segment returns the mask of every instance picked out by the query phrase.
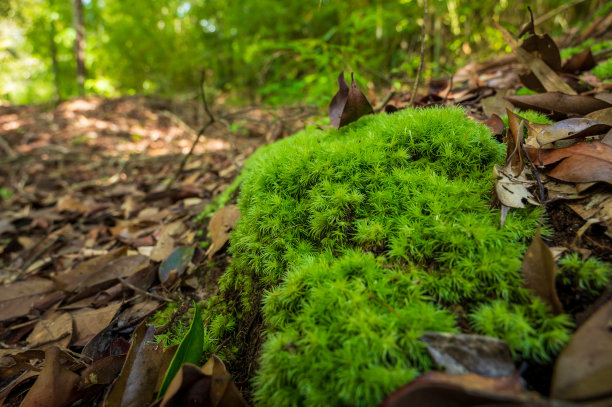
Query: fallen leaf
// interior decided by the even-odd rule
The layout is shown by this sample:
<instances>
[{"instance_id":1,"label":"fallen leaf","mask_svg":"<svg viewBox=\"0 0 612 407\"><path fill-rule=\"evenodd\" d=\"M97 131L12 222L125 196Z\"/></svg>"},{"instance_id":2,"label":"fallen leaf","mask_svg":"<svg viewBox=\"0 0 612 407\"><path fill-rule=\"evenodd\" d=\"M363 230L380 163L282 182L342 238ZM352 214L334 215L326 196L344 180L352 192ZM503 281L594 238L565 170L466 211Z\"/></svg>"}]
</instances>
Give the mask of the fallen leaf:
<instances>
[{"instance_id":1,"label":"fallen leaf","mask_svg":"<svg viewBox=\"0 0 612 407\"><path fill-rule=\"evenodd\" d=\"M71 212L84 213L88 210L87 206L83 204L82 200L76 198L68 195L63 197L59 199L56 206L56 210L59 212Z\"/></svg>"},{"instance_id":2,"label":"fallen leaf","mask_svg":"<svg viewBox=\"0 0 612 407\"><path fill-rule=\"evenodd\" d=\"M179 278L190 263L194 253L195 249L194 247L177 247L172 253L160 266L158 271L159 279L163 285L166 283L171 271L176 270Z\"/></svg>"},{"instance_id":3,"label":"fallen leaf","mask_svg":"<svg viewBox=\"0 0 612 407\"><path fill-rule=\"evenodd\" d=\"M165 260L171 254L174 249L174 239L169 231L165 228L163 228L158 240L156 244L153 248L150 255L150 259L157 262Z\"/></svg>"},{"instance_id":4,"label":"fallen leaf","mask_svg":"<svg viewBox=\"0 0 612 407\"><path fill-rule=\"evenodd\" d=\"M504 127L504 123L500 116L494 113L491 116L482 122L485 125L489 127L494 135L499 136L503 134Z\"/></svg>"},{"instance_id":5,"label":"fallen leaf","mask_svg":"<svg viewBox=\"0 0 612 407\"><path fill-rule=\"evenodd\" d=\"M595 67L596 63L590 48L589 48L579 53L574 55L565 62L562 67L563 72L572 73L578 73L590 70Z\"/></svg>"},{"instance_id":6,"label":"fallen leaf","mask_svg":"<svg viewBox=\"0 0 612 407\"><path fill-rule=\"evenodd\" d=\"M565 118L569 115L574 115L585 116L592 112L610 107L612 106L610 103L601 100L590 96L564 94L559 92L548 92L534 95L508 96L505 98L518 108L538 111L550 115L552 114L553 118L560 119Z\"/></svg>"},{"instance_id":7,"label":"fallen leaf","mask_svg":"<svg viewBox=\"0 0 612 407\"><path fill-rule=\"evenodd\" d=\"M426 343L428 352L438 369L450 374L457 374L474 373L486 377L509 376L515 372L515 368L508 344L500 339L479 335L455 334L432 332L428 332L419 339Z\"/></svg>"},{"instance_id":8,"label":"fallen leaf","mask_svg":"<svg viewBox=\"0 0 612 407\"><path fill-rule=\"evenodd\" d=\"M548 92L562 92L568 95L576 95L576 92L559 77L552 68L539 58L533 55L519 46L518 42L513 38L511 34L494 20L492 21L496 27L502 34L506 43L507 43L516 55L520 62L529 68L539 81ZM510 98L506 98L509 100L518 107Z\"/></svg>"},{"instance_id":9,"label":"fallen leaf","mask_svg":"<svg viewBox=\"0 0 612 407\"><path fill-rule=\"evenodd\" d=\"M155 389L163 356L163 346L154 342L154 336L155 328L142 323L134 332L131 345L122 369L110 392L105 399L105 404L109 406L146 406L155 400Z\"/></svg>"},{"instance_id":10,"label":"fallen leaf","mask_svg":"<svg viewBox=\"0 0 612 407\"><path fill-rule=\"evenodd\" d=\"M54 290L55 284L51 280L35 277L31 277L26 280L0 286L0 321L5 321L24 316L28 314L35 304L47 296L48 293Z\"/></svg>"},{"instance_id":11,"label":"fallen leaf","mask_svg":"<svg viewBox=\"0 0 612 407\"><path fill-rule=\"evenodd\" d=\"M503 205L513 208L524 208L526 202L536 205L539 205L527 187L533 185L533 182L527 180L522 176L516 177L509 173L504 169L496 165L493 170L496 192L498 198Z\"/></svg>"},{"instance_id":12,"label":"fallen leaf","mask_svg":"<svg viewBox=\"0 0 612 407\"><path fill-rule=\"evenodd\" d=\"M565 148L546 150L528 150L531 158L535 164L546 166L556 163L558 163L551 171L547 172L548 176L564 181L571 182L596 182L598 181L612 183L612 146L599 142L581 142Z\"/></svg>"},{"instance_id":13,"label":"fallen leaf","mask_svg":"<svg viewBox=\"0 0 612 407\"><path fill-rule=\"evenodd\" d=\"M234 229L240 216L240 212L236 205L229 205L222 208L213 215L210 220L208 226L209 233L210 233L212 242L206 253L206 254L210 260L214 254L222 248L229 239L231 230Z\"/></svg>"},{"instance_id":14,"label":"fallen leaf","mask_svg":"<svg viewBox=\"0 0 612 407\"><path fill-rule=\"evenodd\" d=\"M73 322L72 318L68 313L55 311L50 313L38 322L28 337L27 340L28 345L32 348L36 348L44 345L53 344L61 348L65 348L70 343L73 333Z\"/></svg>"},{"instance_id":15,"label":"fallen leaf","mask_svg":"<svg viewBox=\"0 0 612 407\"><path fill-rule=\"evenodd\" d=\"M544 62L553 72L557 72L561 70L561 59L559 50L553 39L547 34L543 34L539 35L534 33L524 40L521 46L522 49L528 52L534 57ZM522 82L528 88L537 92L543 92L547 90L536 74L530 72L526 74L519 75ZM528 66L534 63L530 61L531 62Z\"/></svg>"},{"instance_id":16,"label":"fallen leaf","mask_svg":"<svg viewBox=\"0 0 612 407\"><path fill-rule=\"evenodd\" d=\"M586 221L593 219L596 219L607 228L605 232L608 237L612 238L612 195L609 193L593 193L587 202L567 205L582 218Z\"/></svg>"},{"instance_id":17,"label":"fallen leaf","mask_svg":"<svg viewBox=\"0 0 612 407\"><path fill-rule=\"evenodd\" d=\"M433 371L424 374L404 386L397 389L380 403L378 407L404 407L408 406L429 407L465 407L482 406L540 407L549 406L548 401L535 399L533 395L522 395L519 378L515 375L507 377L487 378L474 374L453 375Z\"/></svg>"},{"instance_id":18,"label":"fallen leaf","mask_svg":"<svg viewBox=\"0 0 612 407\"><path fill-rule=\"evenodd\" d=\"M588 118L571 118L557 122L542 129L536 136L537 141L541 145L552 143L556 141L567 139L579 139L600 134L603 134L610 130L611 126Z\"/></svg>"},{"instance_id":19,"label":"fallen leaf","mask_svg":"<svg viewBox=\"0 0 612 407\"><path fill-rule=\"evenodd\" d=\"M38 407L42 406L51 407L61 407L68 406L79 398L78 390L78 386L80 379L79 375L69 370L61 364L59 359L60 351L58 347L50 347L45 353L45 364L34 384L27 394L21 405L23 407Z\"/></svg>"},{"instance_id":20,"label":"fallen leaf","mask_svg":"<svg viewBox=\"0 0 612 407\"><path fill-rule=\"evenodd\" d=\"M188 402L198 405L204 405L214 407L246 407L247 404L240 393L232 380L223 363L216 355L212 355L205 365L201 368L191 364L184 364L179 371L170 385L161 403L161 407L183 407Z\"/></svg>"},{"instance_id":21,"label":"fallen leaf","mask_svg":"<svg viewBox=\"0 0 612 407\"><path fill-rule=\"evenodd\" d=\"M612 341L612 301L608 301L585 322L576 332L558 357L554 368L551 391L552 396L559 399L580 401L585 400L596 403L602 399L610 400L612 392Z\"/></svg>"},{"instance_id":22,"label":"fallen leaf","mask_svg":"<svg viewBox=\"0 0 612 407\"><path fill-rule=\"evenodd\" d=\"M344 77L344 73L342 71L337 79L339 90L333 98L329 106L329 116L331 125L336 129L346 125L356 120L365 115L373 113L373 108L363 94L357 87L355 83L353 73L351 73L351 82L350 89Z\"/></svg>"},{"instance_id":23,"label":"fallen leaf","mask_svg":"<svg viewBox=\"0 0 612 407\"><path fill-rule=\"evenodd\" d=\"M612 126L612 107L608 107L610 108L607 108L591 112L586 117L597 121L608 125Z\"/></svg>"},{"instance_id":24,"label":"fallen leaf","mask_svg":"<svg viewBox=\"0 0 612 407\"><path fill-rule=\"evenodd\" d=\"M120 301L118 303L109 305L105 307L97 309L84 308L71 313L72 318L74 321L74 333L72 341L72 346L80 347L85 345L95 336L109 325L115 316L122 304Z\"/></svg>"},{"instance_id":25,"label":"fallen leaf","mask_svg":"<svg viewBox=\"0 0 612 407\"><path fill-rule=\"evenodd\" d=\"M551 250L540 237L540 232L538 231L535 236L523 259L522 268L522 275L525 287L529 289L538 297L550 306L555 315L563 312L563 307L557 295L555 286L556 270L556 265Z\"/></svg>"}]
</instances>

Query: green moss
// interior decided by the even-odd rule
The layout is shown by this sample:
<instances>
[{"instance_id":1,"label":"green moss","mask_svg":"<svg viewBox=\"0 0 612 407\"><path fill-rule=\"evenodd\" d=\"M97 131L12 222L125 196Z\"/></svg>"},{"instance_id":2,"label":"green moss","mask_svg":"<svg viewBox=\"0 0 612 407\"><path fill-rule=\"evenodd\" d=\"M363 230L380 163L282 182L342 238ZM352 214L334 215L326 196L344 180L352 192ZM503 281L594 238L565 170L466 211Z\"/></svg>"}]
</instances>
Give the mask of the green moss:
<instances>
[{"instance_id":1,"label":"green moss","mask_svg":"<svg viewBox=\"0 0 612 407\"><path fill-rule=\"evenodd\" d=\"M262 316L265 330L259 369L254 377L255 401L261 405L374 405L395 388L432 366L418 338L426 331L458 331L458 318L471 321L474 331L508 340L516 359L551 360L568 339L571 323L566 315L554 317L545 305L521 286L521 259L535 232L539 216L539 208L511 211L503 229L499 228L499 211L490 208L493 165L503 163L505 147L493 140L487 128L466 118L460 108L443 109L405 110L392 115L370 115L340 130L322 131L312 128L259 150L248 161L238 201L242 216L231 238L232 263L220 280L220 297L211 299L204 312L210 320L206 328L205 350L212 353L223 343L222 352L231 365L253 357L254 325Z\"/></svg>"},{"instance_id":2,"label":"green moss","mask_svg":"<svg viewBox=\"0 0 612 407\"><path fill-rule=\"evenodd\" d=\"M564 256L559 262L559 274L563 285L579 290L578 295L587 296L597 296L608 284L612 275L612 271L609 265L593 258L589 258L586 260L581 260L576 253Z\"/></svg>"}]
</instances>

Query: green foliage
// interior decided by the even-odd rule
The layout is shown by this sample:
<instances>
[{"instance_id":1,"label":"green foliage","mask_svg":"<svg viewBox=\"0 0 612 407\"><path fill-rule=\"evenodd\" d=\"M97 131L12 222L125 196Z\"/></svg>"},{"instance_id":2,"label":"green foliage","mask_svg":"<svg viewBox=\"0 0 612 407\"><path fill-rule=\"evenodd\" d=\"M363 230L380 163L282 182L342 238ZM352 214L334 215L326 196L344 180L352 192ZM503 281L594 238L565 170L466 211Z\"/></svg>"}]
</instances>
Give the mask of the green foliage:
<instances>
[{"instance_id":1,"label":"green foliage","mask_svg":"<svg viewBox=\"0 0 612 407\"><path fill-rule=\"evenodd\" d=\"M148 93L192 96L197 93L201 69L207 69L207 86L236 95L235 102L263 101L271 104L296 103L326 104L335 87L334 79L341 70L360 72L368 85L405 84L414 78L419 59L420 28L423 18L423 1L312 0L299 2L210 0L197 2L182 0L146 1L93 0L84 2L87 76L85 86L88 92L106 95ZM15 103L50 100L55 94L51 58L52 40L57 50L59 91L61 97L67 98L77 94L73 45L75 31L72 25L71 0L8 0L5 14L0 13L0 98ZM506 45L498 31L491 27L490 18L496 16L516 30L527 20L527 0L499 1L450 0L429 2L428 19L429 33L426 75L448 75L468 61L504 50ZM555 35L573 22L581 21L602 5L605 0L594 0L569 9L537 28ZM542 14L562 4L566 0L547 0L539 3L537 13Z\"/></svg>"},{"instance_id":2,"label":"green foliage","mask_svg":"<svg viewBox=\"0 0 612 407\"><path fill-rule=\"evenodd\" d=\"M199 366L202 353L202 346L204 335L203 321L198 306L194 303L194 314L190 328L180 343L178 348L170 363L163 380L158 394L158 398L162 397L176 374L184 363L190 363Z\"/></svg>"},{"instance_id":3,"label":"green foliage","mask_svg":"<svg viewBox=\"0 0 612 407\"><path fill-rule=\"evenodd\" d=\"M461 306L477 332L507 339L516 358L550 361L568 339L571 325L567 316L553 317L547 307L522 287L521 259L538 225L539 208L511 212L503 229L499 229L499 211L488 206L492 190L491 167L504 161L504 147L492 138L487 128L466 118L462 109L407 109L391 115L370 115L337 131L321 131L313 127L257 151L247 162L238 203L242 216L231 239L232 263L220 280L220 298L212 299L204 312L212 321L207 327L205 345L209 353L229 336L229 342L248 347L237 339L261 309L267 330L261 358L261 367L254 380L256 400L262 404L308 404L375 405L391 389L430 367L430 362L417 339L426 330L452 332L458 329L452 309ZM230 348L225 357L237 357Z\"/></svg>"}]
</instances>

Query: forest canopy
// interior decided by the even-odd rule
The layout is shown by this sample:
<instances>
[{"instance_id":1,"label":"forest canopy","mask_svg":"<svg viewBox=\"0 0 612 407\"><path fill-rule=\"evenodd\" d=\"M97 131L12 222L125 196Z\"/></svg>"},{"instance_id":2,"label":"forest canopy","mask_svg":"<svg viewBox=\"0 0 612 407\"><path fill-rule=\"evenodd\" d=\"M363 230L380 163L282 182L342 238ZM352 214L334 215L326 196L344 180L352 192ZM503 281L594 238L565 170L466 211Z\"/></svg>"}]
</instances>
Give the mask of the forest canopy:
<instances>
[{"instance_id":1,"label":"forest canopy","mask_svg":"<svg viewBox=\"0 0 612 407\"><path fill-rule=\"evenodd\" d=\"M0 5L0 103L22 104L66 99L83 93L110 96L129 94L154 94L177 97L196 97L201 70L206 71L210 88L233 96L234 103L261 102L272 105L297 102L321 105L326 104L334 87L337 73L343 69L356 71L368 87L398 87L414 78L419 63L420 31L424 16L422 0L320 0L298 1L159 0L153 1L87 0L4 0ZM554 36L588 24L604 6L605 1L534 0L530 1L429 0L427 16L428 25L425 77L449 76L466 61L479 59L508 50L501 34L492 27L492 19L498 20L515 33L528 19L528 4L539 18L567 3L574 3L562 12L551 15L537 28ZM76 43L83 47L81 74L77 68ZM79 30L85 35L79 43Z\"/></svg>"}]
</instances>

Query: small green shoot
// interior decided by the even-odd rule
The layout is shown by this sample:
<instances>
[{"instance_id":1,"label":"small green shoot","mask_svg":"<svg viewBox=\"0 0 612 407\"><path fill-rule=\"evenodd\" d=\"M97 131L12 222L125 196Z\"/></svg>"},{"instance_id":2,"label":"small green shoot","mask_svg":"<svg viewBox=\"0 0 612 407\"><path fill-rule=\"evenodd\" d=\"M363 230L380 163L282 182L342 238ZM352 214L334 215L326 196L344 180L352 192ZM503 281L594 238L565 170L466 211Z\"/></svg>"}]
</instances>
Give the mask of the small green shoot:
<instances>
[{"instance_id":1,"label":"small green shoot","mask_svg":"<svg viewBox=\"0 0 612 407\"><path fill-rule=\"evenodd\" d=\"M163 381L158 395L158 399L162 398L174 377L184 363L191 363L200 366L200 362L203 348L204 332L203 320L199 308L194 301L194 316L189 330L181 342L170 364Z\"/></svg>"}]
</instances>

